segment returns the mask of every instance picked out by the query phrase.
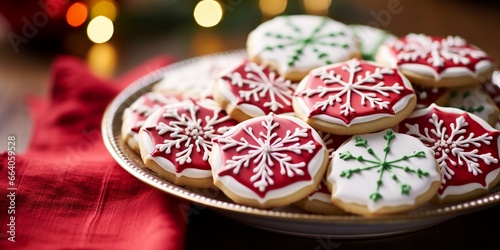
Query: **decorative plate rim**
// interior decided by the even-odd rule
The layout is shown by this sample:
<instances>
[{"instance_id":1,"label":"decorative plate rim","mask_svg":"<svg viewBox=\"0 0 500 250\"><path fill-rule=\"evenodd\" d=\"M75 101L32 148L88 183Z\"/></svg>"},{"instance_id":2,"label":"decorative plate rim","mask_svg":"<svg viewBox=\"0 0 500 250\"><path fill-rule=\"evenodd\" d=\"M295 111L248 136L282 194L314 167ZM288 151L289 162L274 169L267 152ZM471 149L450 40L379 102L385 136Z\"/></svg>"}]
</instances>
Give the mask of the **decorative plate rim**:
<instances>
[{"instance_id":1,"label":"decorative plate rim","mask_svg":"<svg viewBox=\"0 0 500 250\"><path fill-rule=\"evenodd\" d=\"M402 214L368 218L355 215L328 215L270 210L260 209L221 200L194 192L186 188L177 186L159 177L151 171L147 170L137 154L136 154L123 143L120 133L122 111L136 99L134 97L151 90L153 86L167 74L183 67L193 64L202 59L232 55L245 54L245 50L234 50L195 57L174 63L149 73L135 81L117 95L107 107L103 116L101 125L104 144L111 155L120 166L130 174L149 185L177 197L211 208L230 212L281 220L326 224L334 223L343 224L374 224L387 225L393 223L403 223L411 221L428 219L447 216L451 217L500 204L500 185L495 186L487 195L464 202L442 205L437 205L431 209L418 209L408 213Z\"/></svg>"}]
</instances>

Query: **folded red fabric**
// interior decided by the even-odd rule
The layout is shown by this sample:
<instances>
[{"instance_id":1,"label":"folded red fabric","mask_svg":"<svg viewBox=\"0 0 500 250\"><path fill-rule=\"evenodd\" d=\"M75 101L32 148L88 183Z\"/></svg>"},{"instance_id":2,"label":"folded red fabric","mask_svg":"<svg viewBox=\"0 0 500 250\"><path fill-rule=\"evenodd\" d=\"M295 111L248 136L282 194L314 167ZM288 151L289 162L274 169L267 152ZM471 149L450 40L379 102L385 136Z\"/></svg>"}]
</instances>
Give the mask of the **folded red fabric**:
<instances>
[{"instance_id":1,"label":"folded red fabric","mask_svg":"<svg viewBox=\"0 0 500 250\"><path fill-rule=\"evenodd\" d=\"M183 249L186 224L181 213L185 212L186 203L146 185L130 175L115 162L106 149L101 138L100 126L103 112L114 96L126 85L143 75L171 62L168 57L158 57L138 67L116 81L109 82L92 75L82 61L73 57L59 57L53 64L50 97L45 99L30 99L29 104L34 123L34 129L29 149L24 153L15 155L15 162L6 151L0 157L0 249ZM14 185L9 185L8 177L15 173Z\"/></svg>"}]
</instances>

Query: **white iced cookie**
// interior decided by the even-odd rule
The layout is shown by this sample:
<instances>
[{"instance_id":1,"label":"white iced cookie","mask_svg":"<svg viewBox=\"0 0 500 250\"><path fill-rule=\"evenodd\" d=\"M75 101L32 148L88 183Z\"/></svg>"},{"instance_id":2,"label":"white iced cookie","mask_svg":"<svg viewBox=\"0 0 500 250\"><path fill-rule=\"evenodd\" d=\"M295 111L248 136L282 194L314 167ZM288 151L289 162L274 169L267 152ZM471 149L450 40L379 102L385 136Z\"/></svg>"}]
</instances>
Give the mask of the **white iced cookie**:
<instances>
[{"instance_id":1,"label":"white iced cookie","mask_svg":"<svg viewBox=\"0 0 500 250\"><path fill-rule=\"evenodd\" d=\"M394 35L384 30L373 27L367 25L353 24L354 25L349 25L354 32L355 36L357 40L358 46L361 52L362 59L372 61L374 61L377 52L380 46L386 42L393 41L397 39Z\"/></svg>"},{"instance_id":2,"label":"white iced cookie","mask_svg":"<svg viewBox=\"0 0 500 250\"><path fill-rule=\"evenodd\" d=\"M252 60L273 67L282 75L286 78L292 80L299 80L305 76L309 70L321 66L350 59L359 56L359 52L353 32L348 26L324 16L304 15L293 15L289 16L280 16L272 19L261 24L249 34L247 41L247 51L249 56Z\"/></svg>"},{"instance_id":3,"label":"white iced cookie","mask_svg":"<svg viewBox=\"0 0 500 250\"><path fill-rule=\"evenodd\" d=\"M205 57L200 57L195 59L184 65L174 65L176 70L168 70L163 74L163 79L153 86L153 91L161 91L179 95L184 98L203 99L212 95L212 84L214 79L220 72L226 68L239 63L246 57L246 53L242 52L240 53L232 53L228 54L212 55Z\"/></svg>"},{"instance_id":4,"label":"white iced cookie","mask_svg":"<svg viewBox=\"0 0 500 250\"><path fill-rule=\"evenodd\" d=\"M475 86L473 87L459 88L451 90L451 97L447 106L461 109L470 113L474 114L478 116L487 122L492 126L495 126L498 120L499 113L499 109L489 95L483 90L482 86Z\"/></svg>"},{"instance_id":5,"label":"white iced cookie","mask_svg":"<svg viewBox=\"0 0 500 250\"><path fill-rule=\"evenodd\" d=\"M328 184L332 192L332 203L349 212L366 216L375 216L407 212L417 208L433 198L436 194L440 185L440 176L439 167L433 156L433 152L415 137L394 132L389 129L380 132L368 134L356 135L333 153L329 174L327 178Z\"/></svg>"}]
</instances>

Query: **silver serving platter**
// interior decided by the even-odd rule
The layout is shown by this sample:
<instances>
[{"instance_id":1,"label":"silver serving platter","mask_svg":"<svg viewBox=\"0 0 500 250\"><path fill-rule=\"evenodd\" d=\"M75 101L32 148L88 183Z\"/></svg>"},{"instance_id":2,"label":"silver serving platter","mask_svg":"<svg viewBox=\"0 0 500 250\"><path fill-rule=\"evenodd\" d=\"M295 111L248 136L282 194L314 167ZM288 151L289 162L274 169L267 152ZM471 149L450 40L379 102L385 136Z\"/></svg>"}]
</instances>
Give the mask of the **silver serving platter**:
<instances>
[{"instance_id":1,"label":"silver serving platter","mask_svg":"<svg viewBox=\"0 0 500 250\"><path fill-rule=\"evenodd\" d=\"M112 156L121 167L133 176L155 188L182 199L193 202L195 209L203 209L207 208L240 222L249 225L271 231L292 235L310 237L357 238L378 237L406 233L430 227L461 215L474 212L491 206L500 204L500 190L498 186L482 197L465 202L439 206L431 204L427 204L414 211L404 214L372 218L368 218L352 215L330 215L312 214L291 206L276 209L266 210L249 207L237 204L228 199L222 192L206 189L193 189L177 186L159 177L153 172L146 168L140 157L123 143L120 133L123 111L143 94L152 90L158 82L166 77L173 76L179 72L185 72L187 67L195 69L201 63L205 64L212 60L220 62L226 58L245 57L245 51L237 50L184 60L152 72L137 80L119 94L109 105L103 117L102 124L102 134L105 145Z\"/></svg>"}]
</instances>

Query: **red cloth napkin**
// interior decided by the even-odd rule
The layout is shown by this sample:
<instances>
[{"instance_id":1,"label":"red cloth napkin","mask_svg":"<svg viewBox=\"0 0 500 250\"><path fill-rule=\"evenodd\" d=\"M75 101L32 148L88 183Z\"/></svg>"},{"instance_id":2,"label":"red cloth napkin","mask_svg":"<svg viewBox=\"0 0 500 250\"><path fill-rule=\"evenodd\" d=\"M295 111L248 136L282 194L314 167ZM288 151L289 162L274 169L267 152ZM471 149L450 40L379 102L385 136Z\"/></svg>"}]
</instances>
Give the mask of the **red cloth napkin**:
<instances>
[{"instance_id":1,"label":"red cloth napkin","mask_svg":"<svg viewBox=\"0 0 500 250\"><path fill-rule=\"evenodd\" d=\"M183 249L186 224L181 213L185 212L186 204L141 182L129 174L118 165L110 155L102 142L100 129L103 112L112 99L123 87L139 77L170 62L170 58L162 57L151 60L122 77L114 84L93 76L81 60L71 57L59 57L53 63L51 93L48 99L31 99L29 103L34 122L34 131L29 149L24 153L15 155L15 184L9 187L9 161L7 151L0 156L0 249ZM15 239L11 235L11 216L15 216ZM10 209L12 196L15 208ZM16 190L7 190L14 186ZM15 196L9 194L15 191ZM16 240L11 242L8 238Z\"/></svg>"}]
</instances>

